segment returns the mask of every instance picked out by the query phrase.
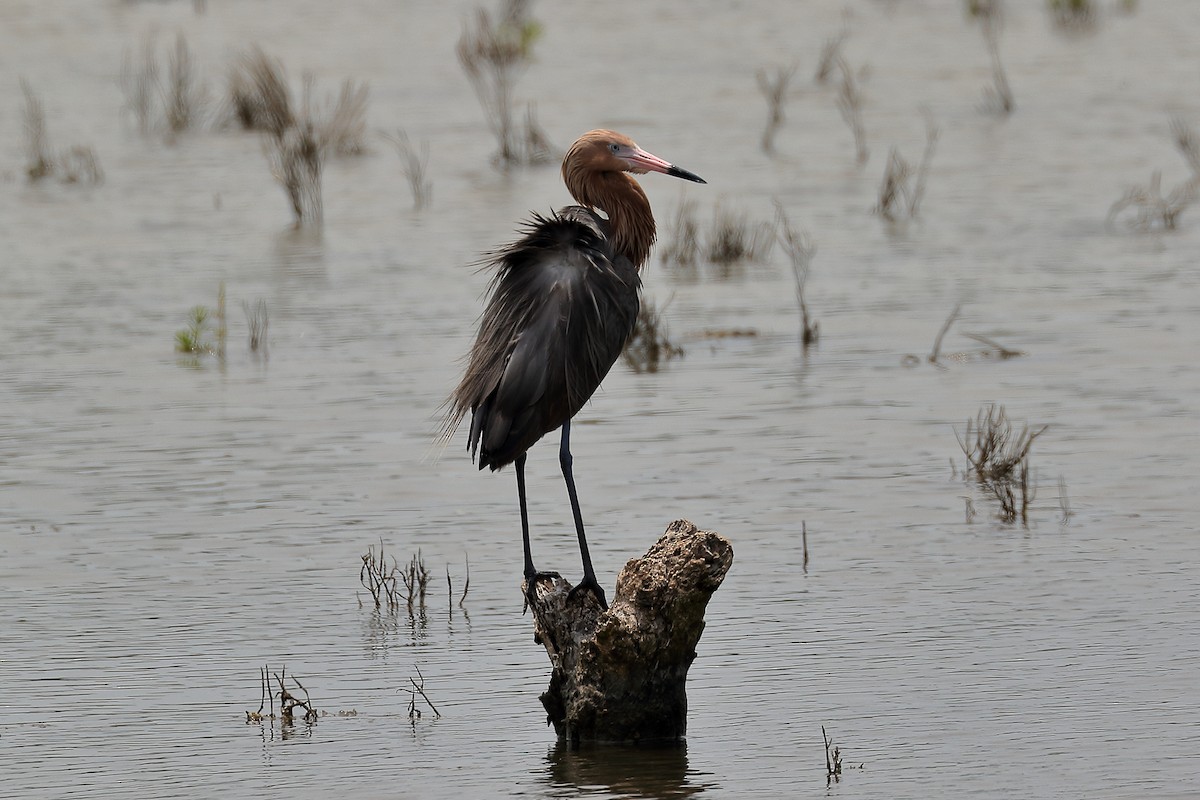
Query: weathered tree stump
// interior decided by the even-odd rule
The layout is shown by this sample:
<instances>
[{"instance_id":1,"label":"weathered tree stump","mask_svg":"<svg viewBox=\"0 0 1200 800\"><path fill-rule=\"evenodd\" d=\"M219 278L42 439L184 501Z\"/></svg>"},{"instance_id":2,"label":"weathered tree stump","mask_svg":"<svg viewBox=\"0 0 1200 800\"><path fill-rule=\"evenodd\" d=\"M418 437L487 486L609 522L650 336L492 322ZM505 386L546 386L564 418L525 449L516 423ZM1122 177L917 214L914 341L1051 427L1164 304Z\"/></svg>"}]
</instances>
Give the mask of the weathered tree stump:
<instances>
[{"instance_id":1,"label":"weathered tree stump","mask_svg":"<svg viewBox=\"0 0 1200 800\"><path fill-rule=\"evenodd\" d=\"M722 582L734 559L731 544L715 532L701 531L685 519L671 523L661 538L643 557L629 561L619 575L611 607L605 612L591 592L571 593L572 585L561 578L539 580L532 606L536 641L544 645L553 667L549 688L540 698L559 737L571 742L639 742L681 739L685 735L687 703L685 689L686 674L696 655L695 648L704 628L703 614L710 598Z\"/></svg>"}]
</instances>

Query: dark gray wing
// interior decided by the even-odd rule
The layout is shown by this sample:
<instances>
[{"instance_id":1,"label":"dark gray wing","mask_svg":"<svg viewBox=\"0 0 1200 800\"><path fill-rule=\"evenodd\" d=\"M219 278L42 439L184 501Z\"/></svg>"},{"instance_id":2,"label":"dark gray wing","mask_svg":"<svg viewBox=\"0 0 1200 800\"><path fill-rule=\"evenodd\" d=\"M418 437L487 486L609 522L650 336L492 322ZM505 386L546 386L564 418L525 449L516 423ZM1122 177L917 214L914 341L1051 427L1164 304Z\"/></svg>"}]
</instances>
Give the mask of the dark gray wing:
<instances>
[{"instance_id":1,"label":"dark gray wing","mask_svg":"<svg viewBox=\"0 0 1200 800\"><path fill-rule=\"evenodd\" d=\"M630 261L613 253L604 230L605 221L583 207L569 207L548 218L536 216L523 238L497 255L494 262L497 271L465 375L451 399L450 430L469 411L473 413L468 445L481 467L497 469L513 461L541 437L569 420L589 399L620 354L637 318L640 277Z\"/></svg>"}]
</instances>

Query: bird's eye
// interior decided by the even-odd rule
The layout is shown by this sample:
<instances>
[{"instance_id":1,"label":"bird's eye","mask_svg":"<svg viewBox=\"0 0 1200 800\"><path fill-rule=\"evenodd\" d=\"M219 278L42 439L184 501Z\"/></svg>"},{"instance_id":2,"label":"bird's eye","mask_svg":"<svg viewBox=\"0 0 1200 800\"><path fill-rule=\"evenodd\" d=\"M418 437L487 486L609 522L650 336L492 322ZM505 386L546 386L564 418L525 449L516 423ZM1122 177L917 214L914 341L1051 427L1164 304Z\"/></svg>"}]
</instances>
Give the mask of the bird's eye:
<instances>
[{"instance_id":1,"label":"bird's eye","mask_svg":"<svg viewBox=\"0 0 1200 800\"><path fill-rule=\"evenodd\" d=\"M610 151L615 154L619 153L620 149L620 144L613 142L608 145L610 150Z\"/></svg>"}]
</instances>

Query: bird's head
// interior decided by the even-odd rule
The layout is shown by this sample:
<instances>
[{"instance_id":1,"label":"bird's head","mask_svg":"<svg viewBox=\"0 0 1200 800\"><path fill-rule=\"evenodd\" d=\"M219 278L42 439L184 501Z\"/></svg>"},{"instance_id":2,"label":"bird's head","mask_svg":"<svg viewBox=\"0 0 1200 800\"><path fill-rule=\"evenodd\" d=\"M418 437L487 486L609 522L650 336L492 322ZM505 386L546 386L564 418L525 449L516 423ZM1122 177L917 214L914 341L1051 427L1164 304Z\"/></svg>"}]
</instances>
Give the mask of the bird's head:
<instances>
[{"instance_id":1,"label":"bird's head","mask_svg":"<svg viewBox=\"0 0 1200 800\"><path fill-rule=\"evenodd\" d=\"M702 178L642 149L628 136L609 130L600 129L588 132L575 141L564 158L562 169L565 182L571 188L578 186L587 175L610 172L625 172L637 174L657 172L699 183L707 183Z\"/></svg>"}]
</instances>

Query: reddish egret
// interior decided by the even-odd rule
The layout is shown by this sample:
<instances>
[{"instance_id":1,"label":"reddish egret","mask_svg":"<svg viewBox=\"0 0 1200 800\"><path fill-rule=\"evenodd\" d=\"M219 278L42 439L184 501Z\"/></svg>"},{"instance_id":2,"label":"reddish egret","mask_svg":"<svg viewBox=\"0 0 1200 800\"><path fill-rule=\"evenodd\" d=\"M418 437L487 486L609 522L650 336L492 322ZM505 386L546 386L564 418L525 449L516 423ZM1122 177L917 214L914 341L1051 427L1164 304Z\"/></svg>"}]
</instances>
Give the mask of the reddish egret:
<instances>
[{"instance_id":1,"label":"reddish egret","mask_svg":"<svg viewBox=\"0 0 1200 800\"><path fill-rule=\"evenodd\" d=\"M607 130L594 130L577 139L564 158L561 175L576 203L544 218L536 213L518 241L494 255L495 276L463 379L450 398L445 434L449 436L469 411L472 417L467 445L480 468L495 470L515 463L524 552L524 574L530 598L538 579L558 574L535 571L531 555L524 470L527 450L548 432L561 428L560 463L572 509L585 575L574 591L587 588L608 607L590 560L573 474L569 443L570 421L600 385L632 333L639 310L640 271L657 234L648 198L629 173L657 172L699 183L705 180L639 148L629 137Z\"/></svg>"}]
</instances>

